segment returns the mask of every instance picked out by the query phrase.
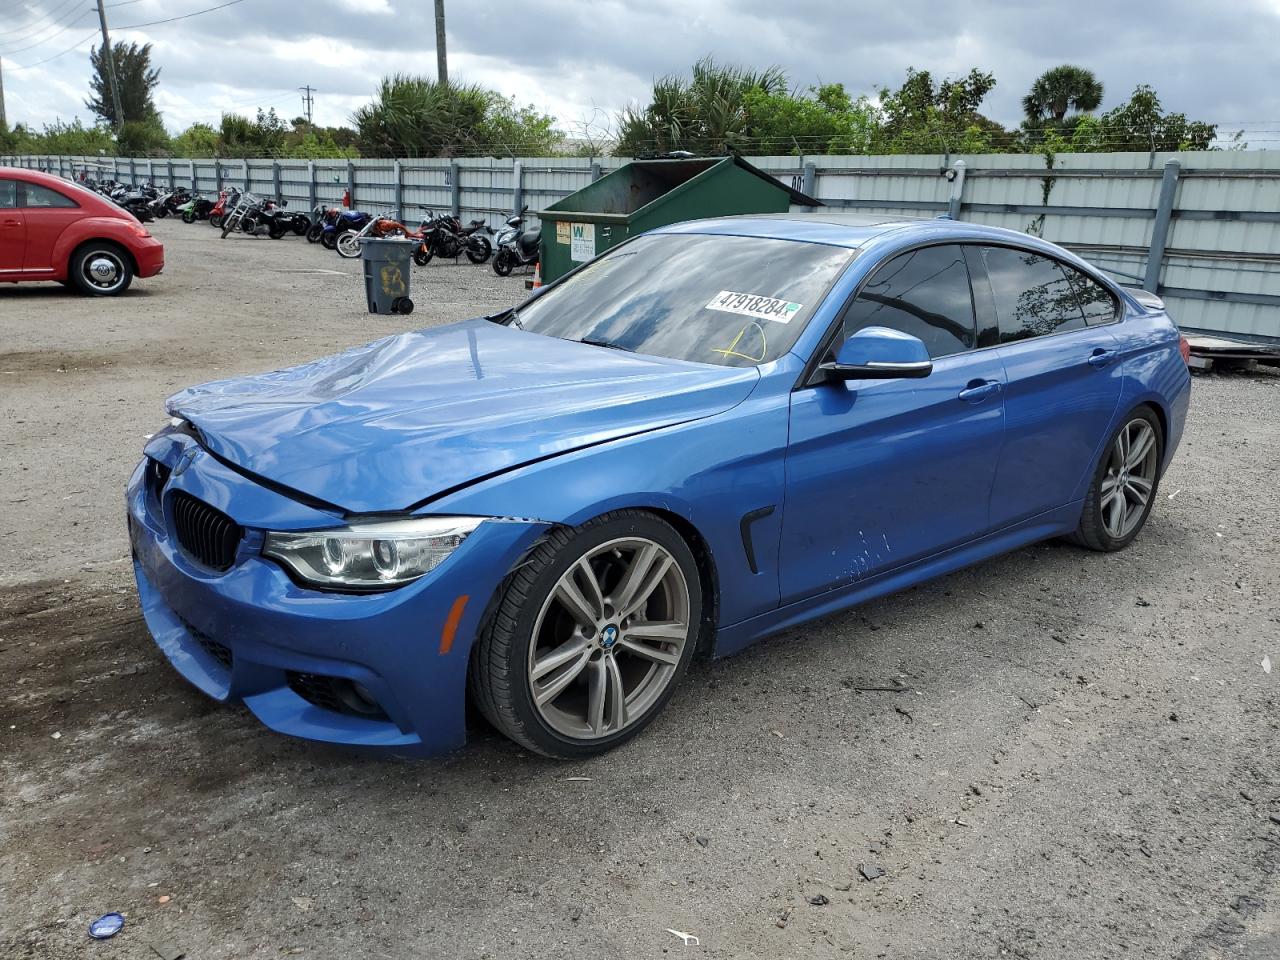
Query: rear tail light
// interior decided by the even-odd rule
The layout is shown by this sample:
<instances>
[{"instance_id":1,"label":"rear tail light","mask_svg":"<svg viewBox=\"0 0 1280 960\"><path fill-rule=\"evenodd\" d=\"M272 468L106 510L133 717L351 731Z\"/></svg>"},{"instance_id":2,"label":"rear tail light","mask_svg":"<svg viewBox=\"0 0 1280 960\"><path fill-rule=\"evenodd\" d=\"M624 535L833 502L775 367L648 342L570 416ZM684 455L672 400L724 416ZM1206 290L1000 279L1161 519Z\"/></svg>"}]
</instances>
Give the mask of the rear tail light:
<instances>
[{"instance_id":1,"label":"rear tail light","mask_svg":"<svg viewBox=\"0 0 1280 960\"><path fill-rule=\"evenodd\" d=\"M1190 347L1189 342L1184 335L1180 335L1179 340L1179 347L1180 353L1184 362L1189 364L1190 358Z\"/></svg>"}]
</instances>

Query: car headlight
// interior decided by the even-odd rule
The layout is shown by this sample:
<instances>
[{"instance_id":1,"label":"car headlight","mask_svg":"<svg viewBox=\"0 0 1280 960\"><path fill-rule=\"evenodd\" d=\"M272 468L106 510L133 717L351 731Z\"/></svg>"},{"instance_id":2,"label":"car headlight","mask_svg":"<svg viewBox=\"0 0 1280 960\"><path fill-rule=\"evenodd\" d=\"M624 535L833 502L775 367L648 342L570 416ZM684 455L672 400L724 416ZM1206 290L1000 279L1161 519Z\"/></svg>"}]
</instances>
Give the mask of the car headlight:
<instances>
[{"instance_id":1,"label":"car headlight","mask_svg":"<svg viewBox=\"0 0 1280 960\"><path fill-rule=\"evenodd\" d=\"M263 554L282 563L302 580L321 587L359 591L385 589L405 584L423 576L441 564L484 519L475 517L431 517L357 524L339 528L297 532L266 532Z\"/></svg>"}]
</instances>

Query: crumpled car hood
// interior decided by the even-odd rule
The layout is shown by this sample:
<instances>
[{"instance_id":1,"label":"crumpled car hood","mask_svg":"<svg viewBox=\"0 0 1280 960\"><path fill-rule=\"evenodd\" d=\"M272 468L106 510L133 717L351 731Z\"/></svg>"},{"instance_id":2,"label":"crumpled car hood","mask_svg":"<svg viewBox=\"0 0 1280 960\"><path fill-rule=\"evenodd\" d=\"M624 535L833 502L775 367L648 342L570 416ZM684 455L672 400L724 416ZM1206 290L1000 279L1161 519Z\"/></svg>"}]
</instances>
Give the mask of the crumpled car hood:
<instances>
[{"instance_id":1,"label":"crumpled car hood","mask_svg":"<svg viewBox=\"0 0 1280 960\"><path fill-rule=\"evenodd\" d=\"M745 400L759 379L755 368L726 368L644 356L527 333L481 319L389 337L312 363L259 375L211 382L182 391L168 400L169 411L197 427L208 450L247 472L352 513L400 511L477 480L540 459L630 435L719 413Z\"/></svg>"}]
</instances>

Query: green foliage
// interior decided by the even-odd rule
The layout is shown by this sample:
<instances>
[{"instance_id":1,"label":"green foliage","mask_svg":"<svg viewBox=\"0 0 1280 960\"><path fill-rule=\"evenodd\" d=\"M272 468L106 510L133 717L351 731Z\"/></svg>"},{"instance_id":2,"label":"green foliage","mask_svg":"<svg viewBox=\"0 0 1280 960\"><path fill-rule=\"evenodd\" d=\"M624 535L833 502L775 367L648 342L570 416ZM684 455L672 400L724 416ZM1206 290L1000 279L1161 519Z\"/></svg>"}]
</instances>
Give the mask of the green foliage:
<instances>
[{"instance_id":1,"label":"green foliage","mask_svg":"<svg viewBox=\"0 0 1280 960\"><path fill-rule=\"evenodd\" d=\"M1216 125L1188 119L1184 113L1164 113L1156 92L1149 85L1139 84L1128 102L1105 113L1099 118L1099 149L1114 151L1151 151L1206 150L1216 135Z\"/></svg>"},{"instance_id":2,"label":"green foliage","mask_svg":"<svg viewBox=\"0 0 1280 960\"><path fill-rule=\"evenodd\" d=\"M135 43L115 42L111 48L111 58L115 64L124 121L145 121L159 118L159 113L154 103L153 92L158 83L160 70L151 68L151 44L145 44L140 47ZM113 129L117 120L104 48L98 47L89 51L93 73L90 81L91 95L84 103L91 111Z\"/></svg>"},{"instance_id":3,"label":"green foliage","mask_svg":"<svg viewBox=\"0 0 1280 960\"><path fill-rule=\"evenodd\" d=\"M373 101L352 114L356 127L356 144L363 156L447 157L489 155L519 155L524 152L549 153L561 136L554 128L554 118L538 113L532 106L522 107L490 90L475 85L441 84L426 78L399 74L384 78Z\"/></svg>"},{"instance_id":4,"label":"green foliage","mask_svg":"<svg viewBox=\"0 0 1280 960\"><path fill-rule=\"evenodd\" d=\"M209 158L217 156L218 132L210 124L196 122L171 140L171 149L174 156L188 158Z\"/></svg>"},{"instance_id":5,"label":"green foliage","mask_svg":"<svg viewBox=\"0 0 1280 960\"><path fill-rule=\"evenodd\" d=\"M877 116L874 108L865 97L853 101L841 83L810 87L805 95L782 92L769 93L755 88L745 95L744 102L749 119L749 142L754 153L860 154L869 152L877 129Z\"/></svg>"},{"instance_id":6,"label":"green foliage","mask_svg":"<svg viewBox=\"0 0 1280 960\"><path fill-rule=\"evenodd\" d=\"M21 124L16 125L6 136L0 136L4 151L16 154L61 155L76 156L117 155L117 147L110 131L102 126L86 127L77 119L68 123L60 120L44 125L42 132L38 133Z\"/></svg>"},{"instance_id":7,"label":"green foliage","mask_svg":"<svg viewBox=\"0 0 1280 960\"><path fill-rule=\"evenodd\" d=\"M873 142L873 152L893 154L904 153L988 153L1007 144L1010 137L1003 127L980 114L978 108L996 84L995 75L975 68L961 78L945 80L936 85L929 72L908 68L906 80L898 90L881 89L880 94L880 123Z\"/></svg>"},{"instance_id":8,"label":"green foliage","mask_svg":"<svg viewBox=\"0 0 1280 960\"><path fill-rule=\"evenodd\" d=\"M689 82L678 76L668 76L654 81L651 103L647 107L630 106L619 116L619 153L630 156L651 156L681 150L703 155L716 155L741 151L748 146L751 133L751 120L747 102L749 96L786 96L787 77L777 66L756 72L736 65L719 65L709 56L695 63Z\"/></svg>"},{"instance_id":9,"label":"green foliage","mask_svg":"<svg viewBox=\"0 0 1280 960\"><path fill-rule=\"evenodd\" d=\"M1038 129L1043 126L1043 121L1048 120L1059 126L1063 124L1069 111L1087 113L1096 109L1101 103L1104 91L1103 85L1089 69L1065 64L1051 68L1034 81L1022 104L1029 126Z\"/></svg>"},{"instance_id":10,"label":"green foliage","mask_svg":"<svg viewBox=\"0 0 1280 960\"><path fill-rule=\"evenodd\" d=\"M158 114L143 120L128 120L123 124L118 139L118 151L121 155L134 157L167 156L170 152L170 139Z\"/></svg>"}]
</instances>

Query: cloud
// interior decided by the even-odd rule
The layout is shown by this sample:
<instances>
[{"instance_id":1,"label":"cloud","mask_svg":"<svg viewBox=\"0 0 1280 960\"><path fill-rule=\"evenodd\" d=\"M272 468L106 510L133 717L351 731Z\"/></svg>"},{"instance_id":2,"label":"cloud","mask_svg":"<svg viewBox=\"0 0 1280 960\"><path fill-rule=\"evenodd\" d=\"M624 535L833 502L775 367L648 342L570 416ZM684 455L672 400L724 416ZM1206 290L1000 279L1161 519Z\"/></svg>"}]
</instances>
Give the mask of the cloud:
<instances>
[{"instance_id":1,"label":"cloud","mask_svg":"<svg viewBox=\"0 0 1280 960\"><path fill-rule=\"evenodd\" d=\"M1280 1L1260 0L1207 4L1194 0L1076 0L1072 3L978 0L963 5L911 0L875 5L803 0L526 0L517 7L447 0L451 78L490 87L556 115L569 130L588 117L612 116L630 101L645 99L655 76L684 72L702 55L753 66L780 65L796 87L839 81L857 95L900 83L909 65L951 77L976 66L995 72L998 83L983 110L1008 125L1020 121L1020 98L1040 71L1062 62L1078 63L1095 71L1106 87L1104 109L1124 101L1139 82L1154 85L1166 107L1234 129L1249 121L1272 121L1271 130L1280 129L1280 93L1272 76L1280 35ZM127 27L207 6L207 0L139 0L109 9L114 38L154 43L153 61L163 70L157 101L174 131L196 120L216 123L223 109L251 113L259 106L272 107L288 119L302 112L300 86L313 85L318 122L343 124L388 72L435 74L433 5L425 0L251 0L189 20L132 30ZM35 123L88 115L83 104L89 73L88 44L38 67L18 69L58 53L97 25L92 16L54 38L69 17L63 0L27 0L0 18L0 38L9 120ZM48 35L45 45L16 52Z\"/></svg>"}]
</instances>

